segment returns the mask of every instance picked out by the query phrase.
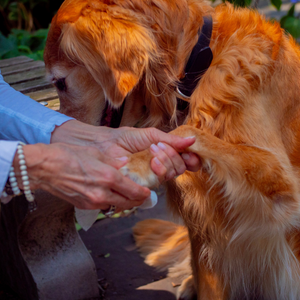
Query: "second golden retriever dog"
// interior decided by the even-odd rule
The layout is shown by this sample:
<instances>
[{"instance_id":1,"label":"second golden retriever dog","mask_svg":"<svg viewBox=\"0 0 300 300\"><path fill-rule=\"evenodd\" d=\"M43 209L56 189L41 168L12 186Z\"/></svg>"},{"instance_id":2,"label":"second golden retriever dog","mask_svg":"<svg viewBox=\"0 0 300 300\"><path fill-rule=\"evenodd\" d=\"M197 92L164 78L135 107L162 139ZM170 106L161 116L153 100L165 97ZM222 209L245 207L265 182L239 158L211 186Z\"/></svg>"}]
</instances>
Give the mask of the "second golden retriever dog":
<instances>
[{"instance_id":1,"label":"second golden retriever dog","mask_svg":"<svg viewBox=\"0 0 300 300\"><path fill-rule=\"evenodd\" d=\"M222 4L214 9L204 0L66 0L52 21L45 53L45 60L49 78L57 88L61 102L61 112L93 125L155 127L183 136L195 135L198 141L188 150L197 153L202 161L201 171L195 173L187 172L167 185L167 200L171 211L183 219L185 226L158 220L143 221L135 226L134 233L137 244L149 264L161 269L169 269L170 276L181 276L183 280L178 297L182 299L192 299L195 295L202 300L300 300L300 273L299 269L300 243L299 227L300 133L300 50L291 37L284 33L277 22L268 22L256 12L246 9L235 9L229 4ZM132 173L148 186L157 184L149 166L150 152L146 151L132 156L131 162L121 170L130 177Z\"/></svg>"}]
</instances>

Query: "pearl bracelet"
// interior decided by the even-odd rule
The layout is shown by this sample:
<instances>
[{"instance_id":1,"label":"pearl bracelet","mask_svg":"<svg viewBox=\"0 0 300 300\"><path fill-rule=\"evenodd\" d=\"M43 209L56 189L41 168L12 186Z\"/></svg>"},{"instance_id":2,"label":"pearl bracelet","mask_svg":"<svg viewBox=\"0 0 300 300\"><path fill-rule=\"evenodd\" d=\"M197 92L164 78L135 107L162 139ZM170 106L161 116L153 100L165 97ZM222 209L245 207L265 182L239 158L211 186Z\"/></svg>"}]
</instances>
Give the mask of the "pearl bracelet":
<instances>
[{"instance_id":1,"label":"pearl bracelet","mask_svg":"<svg viewBox=\"0 0 300 300\"><path fill-rule=\"evenodd\" d=\"M14 195L16 196L21 194L21 192L18 186L17 180L15 176L14 168L15 167L11 166L9 174L9 182L12 189Z\"/></svg>"},{"instance_id":2,"label":"pearl bracelet","mask_svg":"<svg viewBox=\"0 0 300 300\"><path fill-rule=\"evenodd\" d=\"M35 211L37 207L34 196L30 189L30 185L29 178L27 171L27 168L24 154L23 149L23 143L19 143L19 144L17 147L17 152L19 160L19 164L21 173L24 192L26 198L29 203L29 211L31 212Z\"/></svg>"}]
</instances>

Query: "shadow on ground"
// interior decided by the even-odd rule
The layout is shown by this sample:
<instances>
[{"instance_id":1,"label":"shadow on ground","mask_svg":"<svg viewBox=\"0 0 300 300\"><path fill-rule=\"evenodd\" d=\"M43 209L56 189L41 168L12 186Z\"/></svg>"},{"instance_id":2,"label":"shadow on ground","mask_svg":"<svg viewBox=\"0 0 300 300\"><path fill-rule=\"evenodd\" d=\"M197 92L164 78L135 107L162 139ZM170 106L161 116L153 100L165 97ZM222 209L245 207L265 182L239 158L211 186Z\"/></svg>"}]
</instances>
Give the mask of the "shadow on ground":
<instances>
[{"instance_id":1,"label":"shadow on ground","mask_svg":"<svg viewBox=\"0 0 300 300\"><path fill-rule=\"evenodd\" d=\"M104 300L175 300L176 288L173 287L171 281L166 277L166 273L157 272L154 268L147 266L143 261L136 249L132 235L132 227L139 221L150 218L155 218L167 220L171 218L167 214L166 204L163 195L160 195L157 206L152 209L146 210L139 210L133 215L123 218L101 220L94 224L87 232L80 230L80 235L95 262L98 276L99 284L104 291Z\"/></svg>"}]
</instances>

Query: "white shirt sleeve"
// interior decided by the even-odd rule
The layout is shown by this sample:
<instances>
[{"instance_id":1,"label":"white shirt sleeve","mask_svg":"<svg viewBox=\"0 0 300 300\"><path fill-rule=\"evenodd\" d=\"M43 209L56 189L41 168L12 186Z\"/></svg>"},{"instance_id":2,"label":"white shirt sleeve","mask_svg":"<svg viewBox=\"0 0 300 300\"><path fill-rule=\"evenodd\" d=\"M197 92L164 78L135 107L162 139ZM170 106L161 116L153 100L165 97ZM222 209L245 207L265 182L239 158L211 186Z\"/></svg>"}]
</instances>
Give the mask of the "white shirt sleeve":
<instances>
[{"instance_id":1,"label":"white shirt sleeve","mask_svg":"<svg viewBox=\"0 0 300 300\"><path fill-rule=\"evenodd\" d=\"M17 147L17 141L21 141L27 144L43 143L48 144L50 143L51 134L55 128L55 126L59 126L69 120L73 119L43 106L35 101L10 87L10 86L4 81L0 71L0 196L6 182L11 164Z\"/></svg>"}]
</instances>

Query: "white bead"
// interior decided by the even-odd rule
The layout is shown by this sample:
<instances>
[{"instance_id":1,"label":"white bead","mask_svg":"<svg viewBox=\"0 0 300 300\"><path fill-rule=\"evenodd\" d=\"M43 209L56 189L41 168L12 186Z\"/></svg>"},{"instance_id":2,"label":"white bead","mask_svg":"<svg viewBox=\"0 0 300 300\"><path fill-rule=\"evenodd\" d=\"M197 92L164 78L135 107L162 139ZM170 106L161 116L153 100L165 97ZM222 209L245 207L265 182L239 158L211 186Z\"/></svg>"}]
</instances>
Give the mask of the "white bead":
<instances>
[{"instance_id":1,"label":"white bead","mask_svg":"<svg viewBox=\"0 0 300 300\"><path fill-rule=\"evenodd\" d=\"M14 167L11 167L10 170L12 173L14 171Z\"/></svg>"},{"instance_id":2,"label":"white bead","mask_svg":"<svg viewBox=\"0 0 300 300\"><path fill-rule=\"evenodd\" d=\"M18 157L20 160L25 158L24 154L19 154Z\"/></svg>"},{"instance_id":3,"label":"white bead","mask_svg":"<svg viewBox=\"0 0 300 300\"><path fill-rule=\"evenodd\" d=\"M2 195L3 197L7 197L9 195L4 191L3 190Z\"/></svg>"},{"instance_id":4,"label":"white bead","mask_svg":"<svg viewBox=\"0 0 300 300\"><path fill-rule=\"evenodd\" d=\"M26 164L25 159L24 161L23 159L19 161L20 166L21 165L25 165Z\"/></svg>"},{"instance_id":5,"label":"white bead","mask_svg":"<svg viewBox=\"0 0 300 300\"><path fill-rule=\"evenodd\" d=\"M14 172L10 172L9 175L9 177L15 177L15 173Z\"/></svg>"},{"instance_id":6,"label":"white bead","mask_svg":"<svg viewBox=\"0 0 300 300\"><path fill-rule=\"evenodd\" d=\"M10 183L13 183L17 181L18 180L14 177L10 177L9 179Z\"/></svg>"},{"instance_id":7,"label":"white bead","mask_svg":"<svg viewBox=\"0 0 300 300\"><path fill-rule=\"evenodd\" d=\"M14 193L15 194L21 193L20 192L20 191L18 187L12 187L12 189Z\"/></svg>"},{"instance_id":8,"label":"white bead","mask_svg":"<svg viewBox=\"0 0 300 300\"><path fill-rule=\"evenodd\" d=\"M29 183L28 179L29 181L29 177L25 175L26 176L22 176L22 180L24 181L28 181Z\"/></svg>"},{"instance_id":9,"label":"white bead","mask_svg":"<svg viewBox=\"0 0 300 300\"><path fill-rule=\"evenodd\" d=\"M21 172L23 170L27 170L27 166L26 165L23 165L21 166L20 167Z\"/></svg>"},{"instance_id":10,"label":"white bead","mask_svg":"<svg viewBox=\"0 0 300 300\"><path fill-rule=\"evenodd\" d=\"M26 198L28 202L33 202L34 201L34 197L31 198L27 197Z\"/></svg>"},{"instance_id":11,"label":"white bead","mask_svg":"<svg viewBox=\"0 0 300 300\"><path fill-rule=\"evenodd\" d=\"M24 194L27 195L31 194L31 190L26 190L25 189Z\"/></svg>"},{"instance_id":12,"label":"white bead","mask_svg":"<svg viewBox=\"0 0 300 300\"><path fill-rule=\"evenodd\" d=\"M24 153L23 149L18 149L17 152L19 155L23 154Z\"/></svg>"},{"instance_id":13,"label":"white bead","mask_svg":"<svg viewBox=\"0 0 300 300\"><path fill-rule=\"evenodd\" d=\"M30 184L28 180L27 181L23 181L23 186L29 186L29 184Z\"/></svg>"},{"instance_id":14,"label":"white bead","mask_svg":"<svg viewBox=\"0 0 300 300\"><path fill-rule=\"evenodd\" d=\"M29 190L30 190L30 186L24 186L23 190L24 188L24 191Z\"/></svg>"},{"instance_id":15,"label":"white bead","mask_svg":"<svg viewBox=\"0 0 300 300\"><path fill-rule=\"evenodd\" d=\"M19 185L18 184L17 182L12 182L10 183L11 187L15 187Z\"/></svg>"},{"instance_id":16,"label":"white bead","mask_svg":"<svg viewBox=\"0 0 300 300\"><path fill-rule=\"evenodd\" d=\"M21 175L24 176L28 174L26 170L22 170L24 171L21 171Z\"/></svg>"}]
</instances>

